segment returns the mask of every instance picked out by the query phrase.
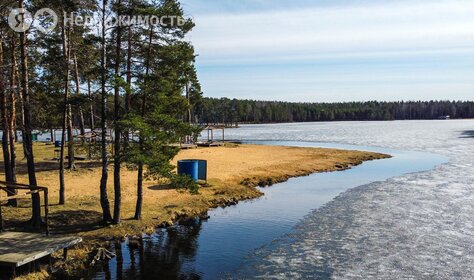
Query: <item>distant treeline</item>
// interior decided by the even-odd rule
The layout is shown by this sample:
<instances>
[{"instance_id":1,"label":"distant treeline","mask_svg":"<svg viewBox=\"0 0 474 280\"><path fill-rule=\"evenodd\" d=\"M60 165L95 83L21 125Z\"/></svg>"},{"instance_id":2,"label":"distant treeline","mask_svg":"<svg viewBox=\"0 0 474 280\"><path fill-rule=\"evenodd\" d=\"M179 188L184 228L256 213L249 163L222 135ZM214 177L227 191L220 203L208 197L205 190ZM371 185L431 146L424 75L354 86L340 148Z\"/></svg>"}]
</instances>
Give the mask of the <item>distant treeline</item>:
<instances>
[{"instance_id":1,"label":"distant treeline","mask_svg":"<svg viewBox=\"0 0 474 280\"><path fill-rule=\"evenodd\" d=\"M474 102L450 101L379 102L375 101L365 102L327 103L297 103L270 101L242 100L223 98L204 98L198 108L195 108L195 113L200 115L200 121L204 123L223 123L227 124L240 123L261 123L294 122L333 121L412 120L435 119L448 117L453 118L474 118Z\"/></svg>"}]
</instances>

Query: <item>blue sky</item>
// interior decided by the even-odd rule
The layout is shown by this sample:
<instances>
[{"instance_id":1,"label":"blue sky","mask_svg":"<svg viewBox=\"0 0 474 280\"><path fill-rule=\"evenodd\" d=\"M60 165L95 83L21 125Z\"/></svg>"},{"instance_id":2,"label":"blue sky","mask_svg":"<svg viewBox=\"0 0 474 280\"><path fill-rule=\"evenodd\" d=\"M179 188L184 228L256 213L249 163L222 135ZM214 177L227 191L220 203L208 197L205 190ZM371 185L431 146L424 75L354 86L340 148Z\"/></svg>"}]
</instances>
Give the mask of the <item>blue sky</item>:
<instances>
[{"instance_id":1,"label":"blue sky","mask_svg":"<svg viewBox=\"0 0 474 280\"><path fill-rule=\"evenodd\" d=\"M433 99L474 100L474 1L470 0L370 0L182 0L183 6L187 15L194 19L196 27L189 36L199 56L197 60L198 74L206 96L249 99L320 102L379 100L429 100Z\"/></svg>"}]
</instances>

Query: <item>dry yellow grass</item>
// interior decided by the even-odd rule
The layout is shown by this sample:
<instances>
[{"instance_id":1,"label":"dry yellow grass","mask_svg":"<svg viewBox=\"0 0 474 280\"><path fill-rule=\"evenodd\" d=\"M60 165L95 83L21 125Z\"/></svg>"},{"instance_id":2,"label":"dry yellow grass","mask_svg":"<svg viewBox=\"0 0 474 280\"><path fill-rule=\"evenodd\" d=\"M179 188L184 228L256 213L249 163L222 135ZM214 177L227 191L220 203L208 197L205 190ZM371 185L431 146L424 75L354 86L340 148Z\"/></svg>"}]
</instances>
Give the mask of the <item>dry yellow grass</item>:
<instances>
[{"instance_id":1,"label":"dry yellow grass","mask_svg":"<svg viewBox=\"0 0 474 280\"><path fill-rule=\"evenodd\" d=\"M54 155L54 146L36 142L34 147L38 169L37 176L39 185L49 188L51 206L50 211L52 233L78 234L85 238L84 248L90 249L96 245L100 245L103 240L126 235L153 231L156 226L169 224L178 218L198 215L206 213L208 209L245 199L255 198L262 195L254 186L271 184L284 181L291 177L307 175L316 172L341 170L360 164L364 161L389 157L387 155L365 152L328 149L246 145L229 145L225 147L201 148L181 151L175 160L189 158L208 159L208 170L209 186L200 189L200 195L193 195L165 187L151 181L145 182L144 191L143 217L141 221L130 220L134 213L136 194L136 172L123 168L121 179L122 185L122 215L123 221L120 225L101 227L101 211L99 203L99 182L101 174L99 163L87 161L78 162L78 170L65 172L67 205L62 206L56 205L58 198L58 163L52 159ZM21 226L29 217L29 200L24 200L19 208L3 208L7 225L13 228ZM20 160L18 182L28 183L24 160ZM113 191L112 166L110 166L108 187L111 208L113 204ZM18 146L18 158L22 158L21 146ZM83 259L86 256L83 251L77 250Z\"/></svg>"}]
</instances>

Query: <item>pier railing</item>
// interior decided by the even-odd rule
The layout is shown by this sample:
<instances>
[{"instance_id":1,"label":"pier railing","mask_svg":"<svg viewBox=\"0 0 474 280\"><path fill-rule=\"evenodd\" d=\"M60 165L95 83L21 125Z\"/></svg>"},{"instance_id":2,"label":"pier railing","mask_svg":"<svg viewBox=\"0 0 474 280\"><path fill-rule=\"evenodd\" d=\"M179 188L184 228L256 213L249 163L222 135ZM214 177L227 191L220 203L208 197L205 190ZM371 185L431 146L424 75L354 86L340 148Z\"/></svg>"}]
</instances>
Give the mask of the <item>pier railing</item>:
<instances>
[{"instance_id":1,"label":"pier railing","mask_svg":"<svg viewBox=\"0 0 474 280\"><path fill-rule=\"evenodd\" d=\"M49 226L48 222L49 214L48 189L49 188L38 186L32 186L24 184L0 181L0 190L6 192L7 196L0 196L0 233L4 230L3 218L2 209L2 203L7 202L14 199L23 198L31 198L31 194L38 194L43 192L44 204L44 220L46 235L49 235Z\"/></svg>"}]
</instances>

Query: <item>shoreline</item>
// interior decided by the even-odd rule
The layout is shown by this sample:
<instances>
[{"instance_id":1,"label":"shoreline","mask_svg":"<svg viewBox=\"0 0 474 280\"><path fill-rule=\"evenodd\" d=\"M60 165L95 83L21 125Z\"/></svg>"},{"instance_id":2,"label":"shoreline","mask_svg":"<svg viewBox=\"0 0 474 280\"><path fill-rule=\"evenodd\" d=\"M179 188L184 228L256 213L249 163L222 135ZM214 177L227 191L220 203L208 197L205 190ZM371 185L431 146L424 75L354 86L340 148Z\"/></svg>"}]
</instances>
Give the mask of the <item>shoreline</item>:
<instances>
[{"instance_id":1,"label":"shoreline","mask_svg":"<svg viewBox=\"0 0 474 280\"><path fill-rule=\"evenodd\" d=\"M201 188L198 197L163 188L158 185L147 184L143 212L143 221L128 220L130 203L135 197L127 195L128 189L124 190L123 222L119 225L111 225L103 228L99 227L93 230L89 228L78 229L70 234L80 235L85 240L83 244L70 251L70 259L65 262L57 262L54 266L58 271L56 275L62 271L67 275L81 278L90 252L99 247L105 247L112 242L122 241L124 237L151 233L158 228L166 227L182 220L193 218L207 218L208 211L212 209L236 204L240 201L257 198L263 194L255 187L263 187L286 181L291 178L309 175L315 173L347 170L366 161L387 158L391 156L375 153L332 149L253 145L229 145L221 148L207 148L181 151L175 160L186 158L201 158L209 160L209 181L210 187ZM82 193L81 198L68 196L68 203L65 207L54 206L52 213L53 227L53 234L58 226L65 224L78 226L86 221L81 221L81 217L72 217L68 215L54 215L62 210L74 208L83 208L86 216L95 207L88 207L94 198ZM66 184L71 186L71 181L92 178L93 170L89 169L67 173ZM20 220L25 214L24 210L12 213L11 209L7 209L5 216L7 220L12 218ZM25 276L20 279L45 279L47 274L43 271ZM56 178L49 178L48 173L53 171L41 171L40 182ZM157 211L158 205L150 210L150 202L153 204L160 200L164 211ZM51 198L56 194L53 187ZM134 175L127 171L126 176Z\"/></svg>"}]
</instances>

